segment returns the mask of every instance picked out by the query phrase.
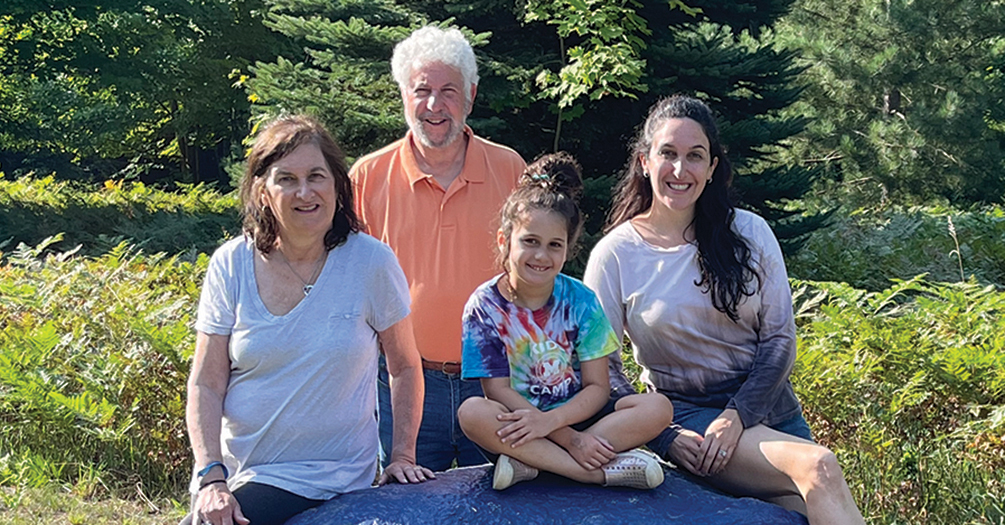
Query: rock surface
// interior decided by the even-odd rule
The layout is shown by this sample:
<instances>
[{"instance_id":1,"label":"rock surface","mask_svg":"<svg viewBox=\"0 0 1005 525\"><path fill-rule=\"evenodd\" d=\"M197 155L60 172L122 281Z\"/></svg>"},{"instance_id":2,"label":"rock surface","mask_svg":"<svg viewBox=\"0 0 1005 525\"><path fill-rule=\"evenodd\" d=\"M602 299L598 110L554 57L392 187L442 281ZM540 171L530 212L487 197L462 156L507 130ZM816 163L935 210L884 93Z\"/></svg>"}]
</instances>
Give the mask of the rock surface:
<instances>
[{"instance_id":1,"label":"rock surface","mask_svg":"<svg viewBox=\"0 0 1005 525\"><path fill-rule=\"evenodd\" d=\"M493 491L490 465L437 472L437 479L418 485L391 485L342 495L315 509L309 510L287 522L287 525L336 525L355 524L378 525L443 524L459 523L512 525L577 524L599 525L684 523L690 525L805 525L806 521L800 514L751 498L733 498L693 481L674 469L666 469L666 480L659 488L649 491L584 485L544 473L535 480L518 484L504 491Z\"/></svg>"}]
</instances>

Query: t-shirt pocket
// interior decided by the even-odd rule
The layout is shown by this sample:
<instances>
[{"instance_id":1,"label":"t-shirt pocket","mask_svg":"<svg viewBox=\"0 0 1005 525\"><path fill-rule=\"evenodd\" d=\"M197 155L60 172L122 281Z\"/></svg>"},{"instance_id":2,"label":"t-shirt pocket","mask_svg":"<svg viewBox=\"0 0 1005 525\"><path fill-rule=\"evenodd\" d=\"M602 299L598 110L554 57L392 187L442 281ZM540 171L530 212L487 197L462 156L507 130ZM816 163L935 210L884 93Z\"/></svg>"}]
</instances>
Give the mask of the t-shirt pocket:
<instances>
[{"instance_id":1,"label":"t-shirt pocket","mask_svg":"<svg viewBox=\"0 0 1005 525\"><path fill-rule=\"evenodd\" d=\"M372 328L366 323L359 308L341 309L328 314L327 335L334 344L335 348L342 351L358 349L377 336Z\"/></svg>"}]
</instances>

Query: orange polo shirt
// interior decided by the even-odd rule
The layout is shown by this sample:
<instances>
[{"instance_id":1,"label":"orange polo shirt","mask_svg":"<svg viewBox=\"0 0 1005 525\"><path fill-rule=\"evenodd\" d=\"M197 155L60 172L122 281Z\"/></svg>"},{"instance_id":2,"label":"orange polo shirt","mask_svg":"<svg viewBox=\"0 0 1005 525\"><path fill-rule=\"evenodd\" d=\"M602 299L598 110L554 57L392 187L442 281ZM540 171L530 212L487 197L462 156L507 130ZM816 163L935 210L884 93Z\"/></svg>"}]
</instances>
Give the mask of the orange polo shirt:
<instances>
[{"instance_id":1,"label":"orange polo shirt","mask_svg":"<svg viewBox=\"0 0 1005 525\"><path fill-rule=\"evenodd\" d=\"M349 171L353 181L356 209L367 233L389 245L397 256L409 283L412 306L412 319L419 353L427 360L457 362L461 361L461 324L463 308L469 296L477 287L501 271L495 265L498 218L502 204L515 187L518 179L526 164L516 151L475 136L469 127L464 127L468 142L463 170L446 190L430 175L419 171L411 143L411 131L402 139L359 159Z\"/></svg>"}]
</instances>

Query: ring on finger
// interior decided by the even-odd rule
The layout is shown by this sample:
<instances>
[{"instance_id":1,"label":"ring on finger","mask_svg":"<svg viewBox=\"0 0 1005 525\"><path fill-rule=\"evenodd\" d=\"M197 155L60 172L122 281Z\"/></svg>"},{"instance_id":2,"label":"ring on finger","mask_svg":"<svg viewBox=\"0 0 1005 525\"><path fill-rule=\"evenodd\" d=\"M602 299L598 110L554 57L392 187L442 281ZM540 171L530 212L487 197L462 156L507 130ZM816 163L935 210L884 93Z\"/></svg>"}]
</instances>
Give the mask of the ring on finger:
<instances>
[{"instance_id":1,"label":"ring on finger","mask_svg":"<svg viewBox=\"0 0 1005 525\"><path fill-rule=\"evenodd\" d=\"M720 457L724 458L727 456L727 452L724 450L720 449L718 453Z\"/></svg>"}]
</instances>

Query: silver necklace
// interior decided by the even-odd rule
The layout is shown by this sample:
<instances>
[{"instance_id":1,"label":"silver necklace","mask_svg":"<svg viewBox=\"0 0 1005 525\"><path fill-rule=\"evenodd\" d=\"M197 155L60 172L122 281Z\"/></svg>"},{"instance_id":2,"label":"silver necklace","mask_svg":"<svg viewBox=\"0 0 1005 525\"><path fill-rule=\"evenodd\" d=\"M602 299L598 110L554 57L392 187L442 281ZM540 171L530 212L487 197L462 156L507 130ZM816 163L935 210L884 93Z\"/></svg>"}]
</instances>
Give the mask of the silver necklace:
<instances>
[{"instance_id":1,"label":"silver necklace","mask_svg":"<svg viewBox=\"0 0 1005 525\"><path fill-rule=\"evenodd\" d=\"M313 282L316 278L320 270L326 254L321 254L309 279L305 280L298 274L282 251L277 248L277 252L282 256L284 262L291 271L303 284L302 290L305 296L309 295L314 286Z\"/></svg>"}]
</instances>

